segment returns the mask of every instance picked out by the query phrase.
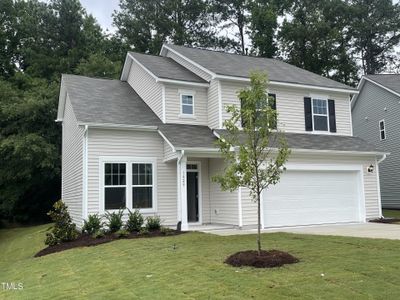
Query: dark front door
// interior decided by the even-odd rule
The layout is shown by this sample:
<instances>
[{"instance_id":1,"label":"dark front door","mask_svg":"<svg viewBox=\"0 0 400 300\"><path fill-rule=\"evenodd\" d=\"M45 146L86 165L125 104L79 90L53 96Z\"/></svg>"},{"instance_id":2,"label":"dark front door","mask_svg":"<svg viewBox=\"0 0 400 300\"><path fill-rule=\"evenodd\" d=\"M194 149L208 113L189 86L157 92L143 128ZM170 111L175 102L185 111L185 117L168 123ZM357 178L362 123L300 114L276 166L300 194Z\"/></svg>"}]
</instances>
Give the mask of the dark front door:
<instances>
[{"instance_id":1,"label":"dark front door","mask_svg":"<svg viewBox=\"0 0 400 300\"><path fill-rule=\"evenodd\" d=\"M198 222L199 220L199 203L198 182L198 172L187 172L187 202L188 218L188 222Z\"/></svg>"}]
</instances>

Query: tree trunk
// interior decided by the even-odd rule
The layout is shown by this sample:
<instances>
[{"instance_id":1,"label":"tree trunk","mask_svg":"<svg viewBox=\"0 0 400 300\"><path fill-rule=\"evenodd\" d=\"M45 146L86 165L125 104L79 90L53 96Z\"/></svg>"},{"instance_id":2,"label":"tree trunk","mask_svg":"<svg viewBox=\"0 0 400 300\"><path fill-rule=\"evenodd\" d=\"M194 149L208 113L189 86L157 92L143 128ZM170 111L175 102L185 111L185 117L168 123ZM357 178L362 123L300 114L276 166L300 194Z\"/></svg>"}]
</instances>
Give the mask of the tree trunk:
<instances>
[{"instance_id":1,"label":"tree trunk","mask_svg":"<svg viewBox=\"0 0 400 300\"><path fill-rule=\"evenodd\" d=\"M260 204L260 193L257 194L258 213L258 230L257 241L257 245L258 255L261 255L261 221Z\"/></svg>"}]
</instances>

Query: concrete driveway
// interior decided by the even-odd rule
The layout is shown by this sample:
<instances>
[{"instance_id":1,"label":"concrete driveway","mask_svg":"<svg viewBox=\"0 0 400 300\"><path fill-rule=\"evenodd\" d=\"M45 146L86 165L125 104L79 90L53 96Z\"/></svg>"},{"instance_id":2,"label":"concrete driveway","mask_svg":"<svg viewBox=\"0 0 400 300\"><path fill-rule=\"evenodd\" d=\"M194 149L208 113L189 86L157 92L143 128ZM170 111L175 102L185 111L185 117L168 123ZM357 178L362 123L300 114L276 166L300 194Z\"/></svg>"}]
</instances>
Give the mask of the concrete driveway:
<instances>
[{"instance_id":1,"label":"concrete driveway","mask_svg":"<svg viewBox=\"0 0 400 300\"><path fill-rule=\"evenodd\" d=\"M300 227L267 229L261 231L264 233L273 232L283 232L303 234L328 235L356 237L367 238L376 238L400 240L400 225L392 224L368 223L364 223L360 224L344 224L324 225ZM204 230L204 232L225 236L227 235L250 234L254 234L258 231L255 229L222 229L220 230Z\"/></svg>"}]
</instances>

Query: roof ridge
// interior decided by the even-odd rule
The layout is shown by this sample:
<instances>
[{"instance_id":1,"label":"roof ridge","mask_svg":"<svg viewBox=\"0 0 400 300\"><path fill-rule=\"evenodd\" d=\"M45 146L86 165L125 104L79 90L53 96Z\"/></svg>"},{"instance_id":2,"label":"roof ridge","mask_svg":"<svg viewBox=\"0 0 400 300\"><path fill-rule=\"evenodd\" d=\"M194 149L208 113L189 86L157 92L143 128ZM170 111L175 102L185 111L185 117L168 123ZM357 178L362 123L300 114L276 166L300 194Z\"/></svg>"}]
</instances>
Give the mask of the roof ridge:
<instances>
[{"instance_id":1,"label":"roof ridge","mask_svg":"<svg viewBox=\"0 0 400 300\"><path fill-rule=\"evenodd\" d=\"M63 73L62 72L61 77L68 76L77 77L81 77L91 79L98 80L113 81L124 82L118 79L112 78L108 78L92 76L83 75L77 74L73 74Z\"/></svg>"}]
</instances>

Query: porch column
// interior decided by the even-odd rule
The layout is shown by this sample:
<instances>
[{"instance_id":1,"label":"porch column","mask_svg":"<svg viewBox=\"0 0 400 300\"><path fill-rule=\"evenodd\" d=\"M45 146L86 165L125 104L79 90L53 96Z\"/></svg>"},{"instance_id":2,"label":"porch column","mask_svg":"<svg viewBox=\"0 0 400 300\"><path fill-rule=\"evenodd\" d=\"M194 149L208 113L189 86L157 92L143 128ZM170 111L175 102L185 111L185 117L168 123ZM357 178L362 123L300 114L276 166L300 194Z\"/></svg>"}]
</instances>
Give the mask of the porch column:
<instances>
[{"instance_id":1,"label":"porch column","mask_svg":"<svg viewBox=\"0 0 400 300\"><path fill-rule=\"evenodd\" d=\"M181 155L183 156L177 161L178 189L178 218L180 222L181 220L181 229L184 230L188 230L188 225L187 202L187 166L186 168L187 162L187 158L185 155Z\"/></svg>"}]
</instances>

